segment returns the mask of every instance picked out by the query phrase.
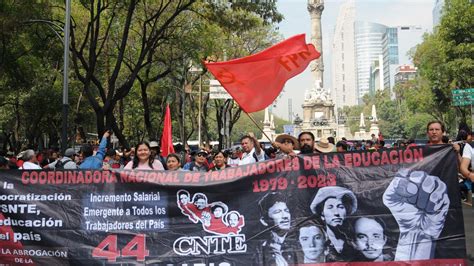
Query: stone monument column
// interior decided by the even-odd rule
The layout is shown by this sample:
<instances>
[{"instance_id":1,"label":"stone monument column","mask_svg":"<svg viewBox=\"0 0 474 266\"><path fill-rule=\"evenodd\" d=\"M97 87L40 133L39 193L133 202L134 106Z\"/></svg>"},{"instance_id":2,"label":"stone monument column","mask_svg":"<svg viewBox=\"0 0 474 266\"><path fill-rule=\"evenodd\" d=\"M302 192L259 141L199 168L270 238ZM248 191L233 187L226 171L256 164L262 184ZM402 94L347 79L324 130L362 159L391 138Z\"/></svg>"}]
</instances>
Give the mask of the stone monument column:
<instances>
[{"instance_id":1,"label":"stone monument column","mask_svg":"<svg viewBox=\"0 0 474 266\"><path fill-rule=\"evenodd\" d=\"M310 14L311 20L311 41L315 48L322 54L319 58L313 61L310 68L313 74L315 81L321 81L321 87L324 87L323 80L323 75L324 67L323 63L322 40L322 35L321 16L324 9L324 0L308 0L308 4L307 7Z\"/></svg>"}]
</instances>

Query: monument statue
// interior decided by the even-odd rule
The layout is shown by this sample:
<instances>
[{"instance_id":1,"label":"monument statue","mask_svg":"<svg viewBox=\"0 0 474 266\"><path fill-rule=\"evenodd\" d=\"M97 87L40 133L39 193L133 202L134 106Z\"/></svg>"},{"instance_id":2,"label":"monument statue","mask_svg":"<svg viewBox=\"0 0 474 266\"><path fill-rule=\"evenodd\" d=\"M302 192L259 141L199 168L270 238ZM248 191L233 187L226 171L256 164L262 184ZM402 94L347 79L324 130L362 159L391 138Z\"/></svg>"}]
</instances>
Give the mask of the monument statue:
<instances>
[{"instance_id":1,"label":"monument statue","mask_svg":"<svg viewBox=\"0 0 474 266\"><path fill-rule=\"evenodd\" d=\"M319 80L323 81L323 76L324 66L323 62L322 41L322 35L321 16L324 9L324 0L308 0L308 4L307 7L310 14L311 20L311 41L315 47L321 54L319 58L315 60L311 63L310 68L314 76L315 80Z\"/></svg>"},{"instance_id":2,"label":"monument statue","mask_svg":"<svg viewBox=\"0 0 474 266\"><path fill-rule=\"evenodd\" d=\"M310 101L315 101L326 102L331 100L330 98L329 91L323 88L322 85L322 81L320 80L316 80L311 90L305 92L305 100Z\"/></svg>"}]
</instances>

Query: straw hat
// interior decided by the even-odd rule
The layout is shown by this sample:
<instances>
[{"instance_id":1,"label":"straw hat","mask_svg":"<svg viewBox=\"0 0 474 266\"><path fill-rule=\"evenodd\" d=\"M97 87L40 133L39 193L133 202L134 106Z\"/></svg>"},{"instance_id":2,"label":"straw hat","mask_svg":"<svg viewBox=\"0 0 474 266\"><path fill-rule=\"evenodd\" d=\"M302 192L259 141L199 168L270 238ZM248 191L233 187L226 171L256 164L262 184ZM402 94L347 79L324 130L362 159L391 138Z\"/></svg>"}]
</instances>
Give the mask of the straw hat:
<instances>
[{"instance_id":1,"label":"straw hat","mask_svg":"<svg viewBox=\"0 0 474 266\"><path fill-rule=\"evenodd\" d=\"M283 143L283 141L287 139L291 141L292 141L293 145L293 149L299 149L299 143L297 139L293 136L286 134L281 134L276 137L275 142L282 143Z\"/></svg>"},{"instance_id":2,"label":"straw hat","mask_svg":"<svg viewBox=\"0 0 474 266\"><path fill-rule=\"evenodd\" d=\"M328 153L333 151L334 149L334 144L330 143L329 142L327 138L321 138L315 145L315 149L320 152L323 153Z\"/></svg>"}]
</instances>

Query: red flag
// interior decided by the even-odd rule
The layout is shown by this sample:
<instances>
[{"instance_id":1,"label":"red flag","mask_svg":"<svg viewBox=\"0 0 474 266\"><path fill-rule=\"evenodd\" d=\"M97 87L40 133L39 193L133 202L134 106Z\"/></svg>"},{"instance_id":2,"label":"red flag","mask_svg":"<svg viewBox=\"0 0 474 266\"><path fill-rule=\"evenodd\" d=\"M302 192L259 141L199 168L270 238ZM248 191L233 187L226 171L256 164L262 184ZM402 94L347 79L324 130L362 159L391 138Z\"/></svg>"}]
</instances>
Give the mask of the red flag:
<instances>
[{"instance_id":1,"label":"red flag","mask_svg":"<svg viewBox=\"0 0 474 266\"><path fill-rule=\"evenodd\" d=\"M287 80L302 72L312 60L319 58L320 54L312 44L306 44L305 35L301 34L290 38L254 55L224 62L210 63L205 61L205 64L208 69L229 93L246 113L262 110L272 103L279 94Z\"/></svg>"},{"instance_id":2,"label":"red flag","mask_svg":"<svg viewBox=\"0 0 474 266\"><path fill-rule=\"evenodd\" d=\"M165 157L169 155L168 154L176 152L174 150L172 139L172 130L171 117L169 105L167 105L165 115L164 121L164 125L161 140L161 151L162 149L161 155Z\"/></svg>"}]
</instances>

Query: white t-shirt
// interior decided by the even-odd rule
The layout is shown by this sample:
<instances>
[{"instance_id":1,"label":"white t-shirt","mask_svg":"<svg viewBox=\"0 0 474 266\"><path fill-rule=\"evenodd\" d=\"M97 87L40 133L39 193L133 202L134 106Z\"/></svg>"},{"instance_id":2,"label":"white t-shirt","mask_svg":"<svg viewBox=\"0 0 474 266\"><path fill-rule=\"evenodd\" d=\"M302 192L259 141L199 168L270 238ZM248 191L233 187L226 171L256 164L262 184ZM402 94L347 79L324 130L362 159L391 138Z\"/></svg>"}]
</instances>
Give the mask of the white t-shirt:
<instances>
[{"instance_id":1,"label":"white t-shirt","mask_svg":"<svg viewBox=\"0 0 474 266\"><path fill-rule=\"evenodd\" d=\"M474 156L472 156L473 152L473 149L470 144L466 143L464 146L462 157L462 158L466 158L471 160L471 165L474 165Z\"/></svg>"},{"instance_id":2,"label":"white t-shirt","mask_svg":"<svg viewBox=\"0 0 474 266\"><path fill-rule=\"evenodd\" d=\"M34 163L26 161L27 162L24 162L22 166L18 169L23 170L38 170L43 169L40 166Z\"/></svg>"},{"instance_id":3,"label":"white t-shirt","mask_svg":"<svg viewBox=\"0 0 474 266\"><path fill-rule=\"evenodd\" d=\"M254 163L256 163L256 161L254 157L253 154L255 153L258 160L257 161L264 161L265 159L265 154L263 150L261 150L260 154L256 154L256 151L254 147L249 153L244 153L242 156L242 157L239 162L239 165L244 165Z\"/></svg>"}]
</instances>

